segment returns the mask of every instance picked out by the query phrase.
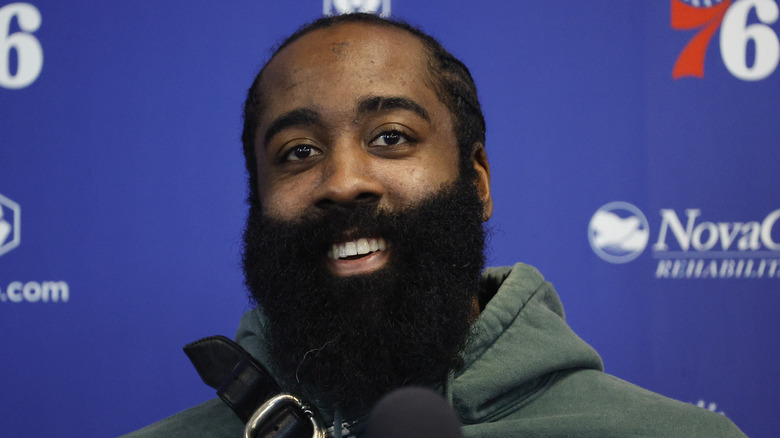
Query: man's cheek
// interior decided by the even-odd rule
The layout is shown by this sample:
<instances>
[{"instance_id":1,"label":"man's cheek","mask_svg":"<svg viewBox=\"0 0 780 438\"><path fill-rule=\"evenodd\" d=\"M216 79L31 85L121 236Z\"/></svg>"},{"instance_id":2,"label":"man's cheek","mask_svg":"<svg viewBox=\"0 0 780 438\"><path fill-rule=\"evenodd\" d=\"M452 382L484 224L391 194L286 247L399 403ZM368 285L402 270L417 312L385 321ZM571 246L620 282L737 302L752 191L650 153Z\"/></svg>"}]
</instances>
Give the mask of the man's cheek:
<instances>
[{"instance_id":1,"label":"man's cheek","mask_svg":"<svg viewBox=\"0 0 780 438\"><path fill-rule=\"evenodd\" d=\"M280 220L291 221L296 218L300 218L300 214L296 214L295 209L290 205L270 197L267 201L262 203L263 207L263 214L268 217L273 219Z\"/></svg>"},{"instance_id":2,"label":"man's cheek","mask_svg":"<svg viewBox=\"0 0 780 438\"><path fill-rule=\"evenodd\" d=\"M258 192L263 213L267 217L280 220L290 220L301 217L300 211L303 203L303 194L293 192L289 187L279 186L278 184L260 183Z\"/></svg>"}]
</instances>

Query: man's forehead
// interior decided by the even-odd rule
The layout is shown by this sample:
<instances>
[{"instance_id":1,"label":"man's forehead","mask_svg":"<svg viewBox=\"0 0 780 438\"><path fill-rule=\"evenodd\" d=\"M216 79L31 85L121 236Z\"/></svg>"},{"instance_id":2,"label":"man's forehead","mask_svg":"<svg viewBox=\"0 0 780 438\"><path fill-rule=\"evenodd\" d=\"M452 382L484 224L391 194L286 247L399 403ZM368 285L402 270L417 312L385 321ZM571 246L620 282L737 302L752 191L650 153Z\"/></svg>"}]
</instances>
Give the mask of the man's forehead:
<instances>
[{"instance_id":1,"label":"man's forehead","mask_svg":"<svg viewBox=\"0 0 780 438\"><path fill-rule=\"evenodd\" d=\"M386 25L350 22L341 23L325 28L317 29L305 34L279 51L267 65L262 80L263 82L288 78L290 74L316 64L337 61L348 63L358 61L369 64L364 66L368 69L372 66L378 67L383 62L392 61L399 66L412 64L424 69L426 56L423 44L416 36L405 30Z\"/></svg>"}]
</instances>

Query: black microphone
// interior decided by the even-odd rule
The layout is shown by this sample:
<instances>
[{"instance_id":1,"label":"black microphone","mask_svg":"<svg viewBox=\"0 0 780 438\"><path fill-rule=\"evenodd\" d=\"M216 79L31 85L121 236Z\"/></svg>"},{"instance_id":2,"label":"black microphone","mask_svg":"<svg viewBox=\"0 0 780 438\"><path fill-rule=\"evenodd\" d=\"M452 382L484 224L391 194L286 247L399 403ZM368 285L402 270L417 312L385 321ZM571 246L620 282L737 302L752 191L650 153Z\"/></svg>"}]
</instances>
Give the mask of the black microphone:
<instances>
[{"instance_id":1,"label":"black microphone","mask_svg":"<svg viewBox=\"0 0 780 438\"><path fill-rule=\"evenodd\" d=\"M419 387L405 387L391 392L382 397L371 413L368 420L365 438L462 438L461 424L455 411L445 399L430 389Z\"/></svg>"}]
</instances>

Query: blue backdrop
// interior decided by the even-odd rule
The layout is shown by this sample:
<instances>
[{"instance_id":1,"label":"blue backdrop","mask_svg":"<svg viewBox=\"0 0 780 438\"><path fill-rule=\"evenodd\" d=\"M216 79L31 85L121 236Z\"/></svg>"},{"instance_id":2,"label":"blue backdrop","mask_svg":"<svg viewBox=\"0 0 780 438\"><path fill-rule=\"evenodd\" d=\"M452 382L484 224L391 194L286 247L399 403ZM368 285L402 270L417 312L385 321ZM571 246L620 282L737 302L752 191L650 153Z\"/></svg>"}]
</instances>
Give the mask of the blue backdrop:
<instances>
[{"instance_id":1,"label":"blue backdrop","mask_svg":"<svg viewBox=\"0 0 780 438\"><path fill-rule=\"evenodd\" d=\"M130 431L211 397L180 349L183 344L205 335L234 333L241 313L249 309L239 267L240 236L246 211L240 112L244 93L274 44L304 22L359 5L375 13L391 13L423 27L472 68L486 113L495 205L488 263L498 265L522 261L537 266L560 292L570 325L602 354L608 372L657 392L725 414L752 437L770 437L780 430L778 315L780 311L780 150L780 91L777 0L733 0L483 2L460 0L332 0L204 2L176 1L105 2L34 0L18 3L0 2L0 436L112 436Z\"/></svg>"}]
</instances>

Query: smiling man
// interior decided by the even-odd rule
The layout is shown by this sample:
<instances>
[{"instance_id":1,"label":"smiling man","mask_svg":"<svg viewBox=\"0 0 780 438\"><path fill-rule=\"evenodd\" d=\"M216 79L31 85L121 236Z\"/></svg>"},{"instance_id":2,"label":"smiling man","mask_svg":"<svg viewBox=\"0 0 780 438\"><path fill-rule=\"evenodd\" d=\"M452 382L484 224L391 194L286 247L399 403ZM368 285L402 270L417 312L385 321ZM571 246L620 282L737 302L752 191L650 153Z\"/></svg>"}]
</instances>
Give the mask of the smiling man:
<instances>
[{"instance_id":1,"label":"smiling man","mask_svg":"<svg viewBox=\"0 0 780 438\"><path fill-rule=\"evenodd\" d=\"M268 370L281 389L307 400L334 436L361 436L368 413L382 394L406 385L424 385L441 393L457 412L465 436L743 436L725 417L638 388L604 373L599 355L567 328L556 292L535 269L521 263L510 268L484 268L484 223L492 213L490 174L485 148L485 125L472 78L465 67L430 37L406 25L370 15L356 14L321 19L292 35L275 53L251 85L245 104L243 141L249 180L249 215L244 237L243 262L247 286L258 307L243 317L236 341ZM139 436L241 436L244 425L228 406L217 398L139 431Z\"/></svg>"},{"instance_id":2,"label":"smiling man","mask_svg":"<svg viewBox=\"0 0 780 438\"><path fill-rule=\"evenodd\" d=\"M244 144L255 156L246 163L257 177L256 190L250 197L250 222L246 232L244 262L247 282L266 319L269 349L278 367L296 370L296 379L306 384L296 389L308 397L346 406L369 402L384 392L407 383L439 382L455 366L478 310L476 301L484 241L482 223L491 213L488 167L481 134L458 143L453 115L436 91L449 85L429 67L430 57L415 35L392 26L373 25L368 39L366 23L344 23L304 34L279 51L253 85L246 107L247 128L244 133Z\"/></svg>"}]
</instances>

